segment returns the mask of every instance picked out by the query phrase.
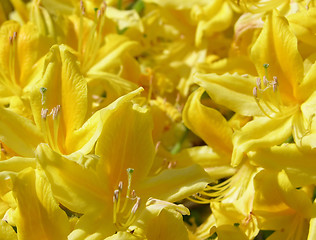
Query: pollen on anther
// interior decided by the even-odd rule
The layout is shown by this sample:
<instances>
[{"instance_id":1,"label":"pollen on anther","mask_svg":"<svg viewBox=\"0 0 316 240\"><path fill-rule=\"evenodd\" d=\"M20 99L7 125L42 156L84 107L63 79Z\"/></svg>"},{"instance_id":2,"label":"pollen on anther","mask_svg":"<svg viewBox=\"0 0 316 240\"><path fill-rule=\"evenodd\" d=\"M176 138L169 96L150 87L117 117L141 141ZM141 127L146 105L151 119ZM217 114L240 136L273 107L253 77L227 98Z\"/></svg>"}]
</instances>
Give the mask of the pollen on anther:
<instances>
[{"instance_id":1,"label":"pollen on anther","mask_svg":"<svg viewBox=\"0 0 316 240\"><path fill-rule=\"evenodd\" d=\"M253 90L253 95L256 99L258 97L257 92L257 87L254 87Z\"/></svg>"},{"instance_id":2,"label":"pollen on anther","mask_svg":"<svg viewBox=\"0 0 316 240\"><path fill-rule=\"evenodd\" d=\"M119 191L118 190L114 190L113 201L116 202L118 201L119 195Z\"/></svg>"},{"instance_id":3,"label":"pollen on anther","mask_svg":"<svg viewBox=\"0 0 316 240\"><path fill-rule=\"evenodd\" d=\"M44 121L47 117L48 113L48 109L41 109L41 116L43 120L44 118Z\"/></svg>"},{"instance_id":4,"label":"pollen on anther","mask_svg":"<svg viewBox=\"0 0 316 240\"><path fill-rule=\"evenodd\" d=\"M141 200L138 196L136 202L134 205L131 211L131 213L135 214L140 205L141 201Z\"/></svg>"},{"instance_id":5,"label":"pollen on anther","mask_svg":"<svg viewBox=\"0 0 316 240\"><path fill-rule=\"evenodd\" d=\"M261 79L258 77L256 80L256 82L258 89L261 89Z\"/></svg>"},{"instance_id":6,"label":"pollen on anther","mask_svg":"<svg viewBox=\"0 0 316 240\"><path fill-rule=\"evenodd\" d=\"M266 76L263 76L263 83L265 87L267 87L269 83L269 82Z\"/></svg>"}]
</instances>

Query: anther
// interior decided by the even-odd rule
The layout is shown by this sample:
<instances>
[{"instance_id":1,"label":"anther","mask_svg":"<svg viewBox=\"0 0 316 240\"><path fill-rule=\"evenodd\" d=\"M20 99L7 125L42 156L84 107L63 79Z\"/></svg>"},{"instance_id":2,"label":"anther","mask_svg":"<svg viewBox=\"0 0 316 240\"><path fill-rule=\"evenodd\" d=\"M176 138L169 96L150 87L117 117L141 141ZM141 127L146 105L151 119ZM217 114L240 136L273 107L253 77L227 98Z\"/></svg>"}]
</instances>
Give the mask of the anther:
<instances>
[{"instance_id":1,"label":"anther","mask_svg":"<svg viewBox=\"0 0 316 240\"><path fill-rule=\"evenodd\" d=\"M276 76L273 76L273 84L272 82L273 87L273 91L276 92L277 90L278 84L278 80Z\"/></svg>"},{"instance_id":2,"label":"anther","mask_svg":"<svg viewBox=\"0 0 316 240\"><path fill-rule=\"evenodd\" d=\"M41 112L41 118L45 120L46 120L48 113L48 109L43 109L42 107Z\"/></svg>"},{"instance_id":3,"label":"anther","mask_svg":"<svg viewBox=\"0 0 316 240\"><path fill-rule=\"evenodd\" d=\"M261 89L261 79L258 77L256 80L256 82L258 89Z\"/></svg>"},{"instance_id":4,"label":"anther","mask_svg":"<svg viewBox=\"0 0 316 240\"><path fill-rule=\"evenodd\" d=\"M52 113L53 119L54 121L58 115L59 111L60 112L61 107L62 106L58 105L52 109Z\"/></svg>"},{"instance_id":5,"label":"anther","mask_svg":"<svg viewBox=\"0 0 316 240\"><path fill-rule=\"evenodd\" d=\"M85 8L83 4L83 1L81 0L80 3L80 8L82 15L85 15Z\"/></svg>"},{"instance_id":6,"label":"anther","mask_svg":"<svg viewBox=\"0 0 316 240\"><path fill-rule=\"evenodd\" d=\"M141 203L141 200L138 196L136 202L134 205L131 211L132 214L135 214Z\"/></svg>"},{"instance_id":7,"label":"anther","mask_svg":"<svg viewBox=\"0 0 316 240\"><path fill-rule=\"evenodd\" d=\"M121 192L123 188L123 182L121 180L118 185L118 190Z\"/></svg>"},{"instance_id":8,"label":"anther","mask_svg":"<svg viewBox=\"0 0 316 240\"><path fill-rule=\"evenodd\" d=\"M136 191L134 190L132 190L130 198L133 200L136 198Z\"/></svg>"},{"instance_id":9,"label":"anther","mask_svg":"<svg viewBox=\"0 0 316 240\"><path fill-rule=\"evenodd\" d=\"M114 190L113 201L114 202L118 202L119 196L119 190Z\"/></svg>"},{"instance_id":10,"label":"anther","mask_svg":"<svg viewBox=\"0 0 316 240\"><path fill-rule=\"evenodd\" d=\"M174 160L173 162L169 162L168 167L168 169L171 169L175 167L176 166L176 162Z\"/></svg>"},{"instance_id":11,"label":"anther","mask_svg":"<svg viewBox=\"0 0 316 240\"><path fill-rule=\"evenodd\" d=\"M156 154L157 153L160 145L161 143L161 141L158 141L156 144L155 149Z\"/></svg>"},{"instance_id":12,"label":"anther","mask_svg":"<svg viewBox=\"0 0 316 240\"><path fill-rule=\"evenodd\" d=\"M269 83L269 82L266 76L263 76L263 83L265 87L267 87Z\"/></svg>"},{"instance_id":13,"label":"anther","mask_svg":"<svg viewBox=\"0 0 316 240\"><path fill-rule=\"evenodd\" d=\"M253 90L253 95L257 100L258 95L257 94L257 87L254 87Z\"/></svg>"}]
</instances>

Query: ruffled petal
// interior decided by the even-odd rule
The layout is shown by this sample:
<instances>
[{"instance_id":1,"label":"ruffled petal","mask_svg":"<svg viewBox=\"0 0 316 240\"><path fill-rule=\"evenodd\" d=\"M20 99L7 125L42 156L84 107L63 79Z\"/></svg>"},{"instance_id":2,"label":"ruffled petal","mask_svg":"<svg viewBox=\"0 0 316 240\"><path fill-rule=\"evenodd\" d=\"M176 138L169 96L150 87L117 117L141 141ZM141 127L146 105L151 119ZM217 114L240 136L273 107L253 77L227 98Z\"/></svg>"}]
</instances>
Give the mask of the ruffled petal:
<instances>
[{"instance_id":1,"label":"ruffled petal","mask_svg":"<svg viewBox=\"0 0 316 240\"><path fill-rule=\"evenodd\" d=\"M31 240L45 239L54 240L66 239L70 231L70 227L66 213L61 210L53 196L49 183L43 174L40 170L34 170L29 168L19 174L14 182L13 192L17 202L17 209L14 216L17 228L18 228L18 238L22 240L24 239Z\"/></svg>"},{"instance_id":2,"label":"ruffled petal","mask_svg":"<svg viewBox=\"0 0 316 240\"><path fill-rule=\"evenodd\" d=\"M306 218L310 218L316 215L316 204L312 203L309 197L305 192L300 189L296 189L292 184L289 179L285 171L280 171L277 178L282 198L287 205L301 214Z\"/></svg>"},{"instance_id":3,"label":"ruffled petal","mask_svg":"<svg viewBox=\"0 0 316 240\"><path fill-rule=\"evenodd\" d=\"M109 190L107 182L101 182L96 174L96 173L88 163L85 167L71 160L65 158L53 151L45 144L41 144L36 151L37 157L50 182L51 182L54 195L62 205L75 212L83 213L89 212L99 208L103 208L104 204L112 202L111 198L112 194Z\"/></svg>"},{"instance_id":4,"label":"ruffled petal","mask_svg":"<svg viewBox=\"0 0 316 240\"><path fill-rule=\"evenodd\" d=\"M316 184L316 175L315 156L316 156L314 152L305 152L301 151L295 144L284 144L280 146L275 146L269 149L259 149L255 152L248 153L248 155L252 164L257 165L266 169L270 169L276 171L281 171L282 169L286 172L294 187L299 187L304 186L310 184Z\"/></svg>"},{"instance_id":5,"label":"ruffled petal","mask_svg":"<svg viewBox=\"0 0 316 240\"><path fill-rule=\"evenodd\" d=\"M271 119L263 117L260 117L248 123L244 126L240 132L236 132L233 138L234 149L232 159L232 166L236 166L240 163L243 158L243 155L249 151L254 150L260 148L269 147L280 144L286 141L291 135L293 118L285 116L286 117L275 118L277 119Z\"/></svg>"},{"instance_id":6,"label":"ruffled petal","mask_svg":"<svg viewBox=\"0 0 316 240\"><path fill-rule=\"evenodd\" d=\"M253 89L256 85L256 78L249 76L241 76L235 73L233 74L225 74L221 75L211 74L195 74L194 77L197 84L204 88L209 95L215 102L228 108L239 114L247 116L259 116L264 115L260 109L257 104L253 95Z\"/></svg>"},{"instance_id":7,"label":"ruffled petal","mask_svg":"<svg viewBox=\"0 0 316 240\"><path fill-rule=\"evenodd\" d=\"M261 78L266 75L263 65L269 63L268 74L267 78L272 80L275 75L278 79L279 87L283 100L293 101L295 98L298 85L303 79L304 70L303 67L303 61L297 49L297 39L289 27L287 20L283 17L279 16L275 13L267 15L263 29L251 50L251 57L256 66L258 72Z\"/></svg>"},{"instance_id":8,"label":"ruffled petal","mask_svg":"<svg viewBox=\"0 0 316 240\"><path fill-rule=\"evenodd\" d=\"M18 240L17 235L13 228L7 223L3 220L0 220L0 230L1 240Z\"/></svg>"},{"instance_id":9,"label":"ruffled petal","mask_svg":"<svg viewBox=\"0 0 316 240\"><path fill-rule=\"evenodd\" d=\"M91 151L100 135L104 124L104 121L120 108L125 103L129 101L135 97L135 96L139 95L143 88L139 88L117 99L106 107L96 112L85 122L81 128L75 130L66 140L65 145L69 152L75 155L79 152L83 154L87 154Z\"/></svg>"},{"instance_id":10,"label":"ruffled petal","mask_svg":"<svg viewBox=\"0 0 316 240\"><path fill-rule=\"evenodd\" d=\"M232 144L231 140L232 136L232 130L225 119L217 110L205 106L200 102L201 97L204 92L204 88L200 88L192 93L187 101L183 111L183 120L186 126L205 141L207 145L224 154L231 155L232 151Z\"/></svg>"},{"instance_id":11,"label":"ruffled petal","mask_svg":"<svg viewBox=\"0 0 316 240\"><path fill-rule=\"evenodd\" d=\"M112 209L109 208L110 205L104 204L104 206L100 208L93 212L83 215L79 220L74 229L68 237L69 240L86 240L90 239L97 240L103 240L107 237L113 235L116 231L115 225L113 224L112 213Z\"/></svg>"},{"instance_id":12,"label":"ruffled petal","mask_svg":"<svg viewBox=\"0 0 316 240\"><path fill-rule=\"evenodd\" d=\"M34 157L34 152L38 144L44 141L42 133L38 129L32 122L32 121L4 108L0 108L0 140L7 146L19 155L26 157Z\"/></svg>"}]
</instances>

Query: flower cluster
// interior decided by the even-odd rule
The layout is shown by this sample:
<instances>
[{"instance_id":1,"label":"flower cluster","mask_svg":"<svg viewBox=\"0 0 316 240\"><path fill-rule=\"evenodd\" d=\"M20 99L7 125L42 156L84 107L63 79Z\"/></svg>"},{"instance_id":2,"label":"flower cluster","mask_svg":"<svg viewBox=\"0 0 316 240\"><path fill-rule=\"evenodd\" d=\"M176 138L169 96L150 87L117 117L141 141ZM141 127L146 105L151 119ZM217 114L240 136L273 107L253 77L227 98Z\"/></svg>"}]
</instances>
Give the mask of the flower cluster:
<instances>
[{"instance_id":1,"label":"flower cluster","mask_svg":"<svg viewBox=\"0 0 316 240\"><path fill-rule=\"evenodd\" d=\"M158 240L202 240L206 239L239 240L316 239L316 71L316 0L108 0L1 0L0 8L0 240L135 240L139 239Z\"/></svg>"}]
</instances>

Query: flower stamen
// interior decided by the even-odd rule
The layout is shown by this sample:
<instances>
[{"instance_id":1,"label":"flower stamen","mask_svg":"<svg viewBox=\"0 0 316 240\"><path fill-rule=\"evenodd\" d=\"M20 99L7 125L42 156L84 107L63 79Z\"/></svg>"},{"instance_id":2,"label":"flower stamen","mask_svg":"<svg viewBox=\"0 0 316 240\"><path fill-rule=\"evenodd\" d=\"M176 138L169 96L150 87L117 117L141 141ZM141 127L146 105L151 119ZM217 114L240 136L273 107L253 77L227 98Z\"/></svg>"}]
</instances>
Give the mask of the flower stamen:
<instances>
[{"instance_id":1,"label":"flower stamen","mask_svg":"<svg viewBox=\"0 0 316 240\"><path fill-rule=\"evenodd\" d=\"M136 217L137 210L139 209L141 203L141 199L137 196L136 191L131 189L131 186L132 174L134 170L135 169L129 168L127 170L128 177L128 181L125 198L123 195L123 182L121 181L119 182L118 187L114 192L113 197L113 222L118 230L125 230L132 224ZM123 205L121 208L121 203L123 200Z\"/></svg>"},{"instance_id":2,"label":"flower stamen","mask_svg":"<svg viewBox=\"0 0 316 240\"><path fill-rule=\"evenodd\" d=\"M281 98L280 93L278 90L279 85L278 82L278 78L275 76L273 76L273 80L269 82L268 75L268 70L269 64L264 64L263 66L265 70L265 75L264 75L262 80L264 88L262 89L261 83L261 79L259 78L256 79L256 87L253 88L253 95L258 106L262 113L269 118L273 118L274 117L270 114L277 114L281 112L282 112L282 110L281 106L283 106ZM264 105L261 104L263 103Z\"/></svg>"}]
</instances>

